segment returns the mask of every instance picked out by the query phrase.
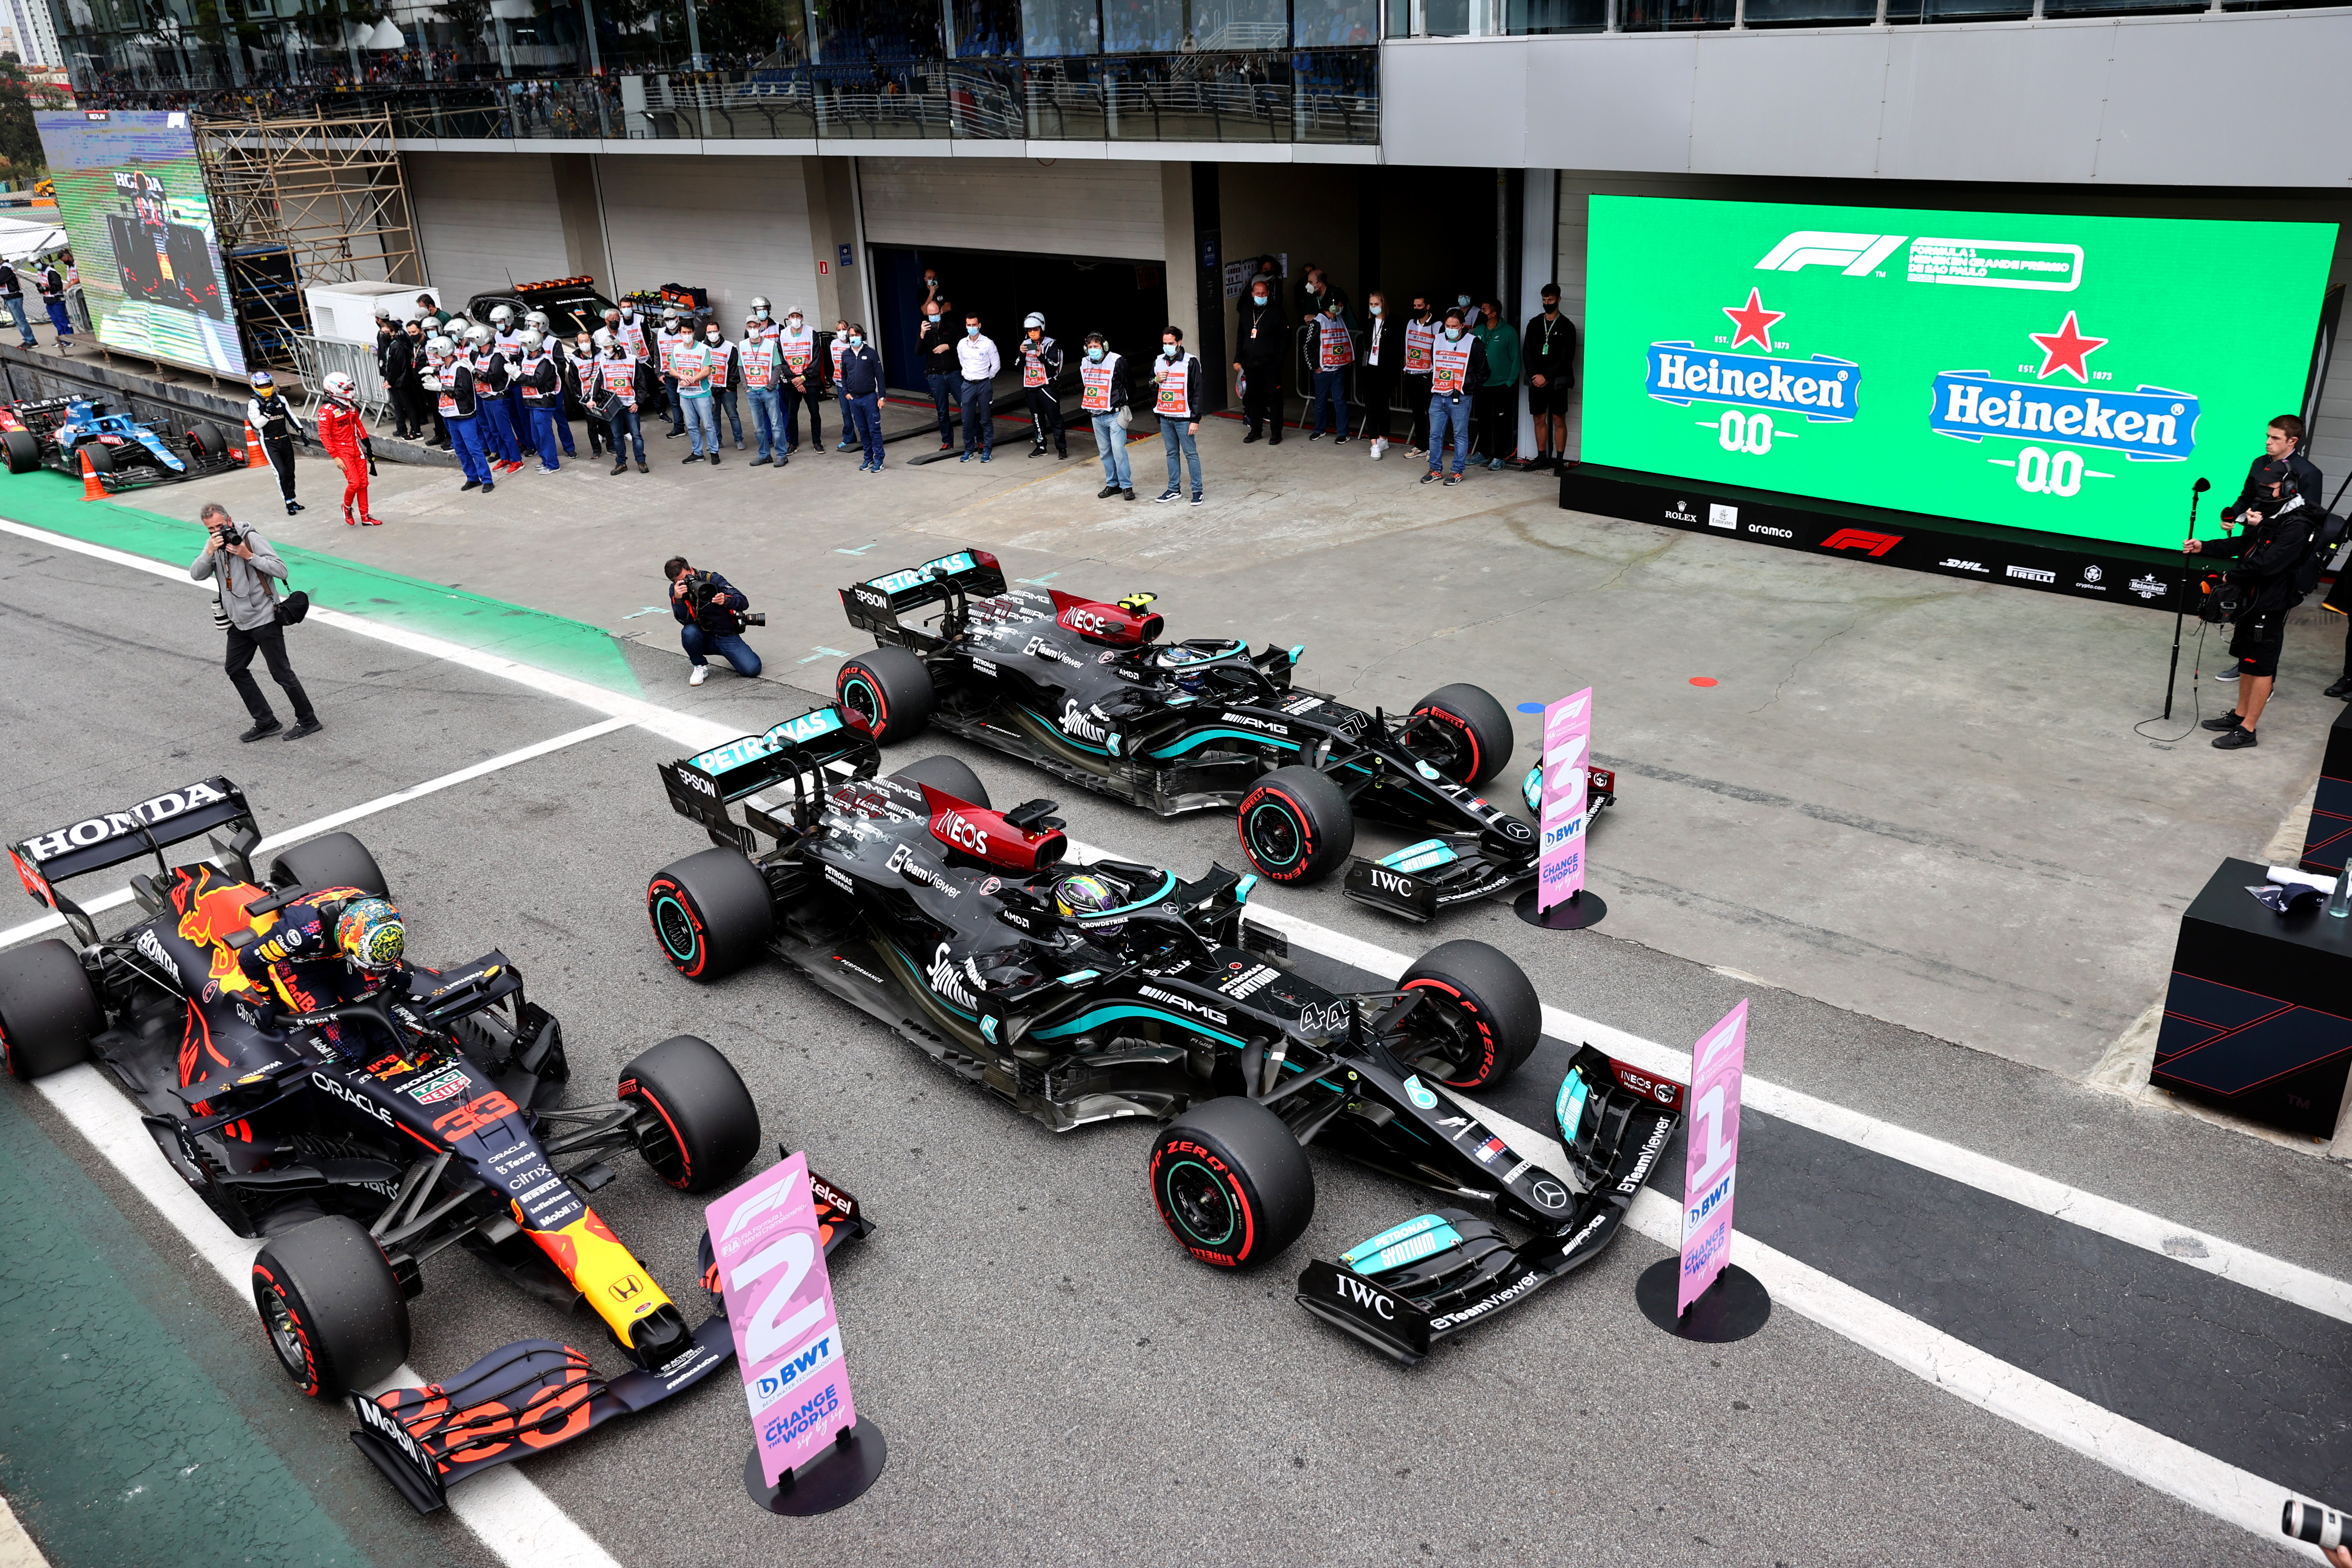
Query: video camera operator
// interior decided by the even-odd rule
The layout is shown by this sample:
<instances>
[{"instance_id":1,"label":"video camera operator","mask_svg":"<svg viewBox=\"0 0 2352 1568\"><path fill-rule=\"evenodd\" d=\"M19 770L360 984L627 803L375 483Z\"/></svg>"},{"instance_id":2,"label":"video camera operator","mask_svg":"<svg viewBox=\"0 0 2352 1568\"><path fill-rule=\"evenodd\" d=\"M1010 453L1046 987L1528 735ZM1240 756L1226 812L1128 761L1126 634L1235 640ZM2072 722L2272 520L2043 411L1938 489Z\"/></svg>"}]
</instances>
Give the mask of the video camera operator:
<instances>
[{"instance_id":1,"label":"video camera operator","mask_svg":"<svg viewBox=\"0 0 2352 1568\"><path fill-rule=\"evenodd\" d=\"M688 685L700 686L709 674L708 655L714 652L724 658L738 675L755 678L762 668L759 656L748 647L741 635L746 626L765 626L766 616L750 612L748 598L718 573L694 570L683 556L669 558L663 570L671 585L671 611L681 626L680 639L692 665Z\"/></svg>"},{"instance_id":2,"label":"video camera operator","mask_svg":"<svg viewBox=\"0 0 2352 1568\"><path fill-rule=\"evenodd\" d=\"M2310 549L2311 531L2319 510L2305 500L2289 453L2277 453L2258 460L2239 507L2224 510L2224 524L2243 525L2244 532L2236 539L2184 542L2184 552L2235 558L2239 564L2224 577L2243 593L2230 652L2238 658L2239 698L2235 711L2204 722L2205 728L2222 731L2211 743L2218 750L2249 749L2258 743L2256 727L2273 686L2282 654L2285 617L2300 598L2294 579Z\"/></svg>"},{"instance_id":3,"label":"video camera operator","mask_svg":"<svg viewBox=\"0 0 2352 1568\"><path fill-rule=\"evenodd\" d=\"M218 579L220 594L215 619L226 629L226 672L247 708L254 724L238 738L249 743L282 728L248 668L256 651L261 651L270 674L291 703L297 723L283 735L289 742L318 732L322 727L288 658L276 591L268 579L286 579L287 568L265 539L250 528L234 521L225 507L216 502L205 505L200 518L210 532L205 549L192 564L189 574L195 581Z\"/></svg>"}]
</instances>

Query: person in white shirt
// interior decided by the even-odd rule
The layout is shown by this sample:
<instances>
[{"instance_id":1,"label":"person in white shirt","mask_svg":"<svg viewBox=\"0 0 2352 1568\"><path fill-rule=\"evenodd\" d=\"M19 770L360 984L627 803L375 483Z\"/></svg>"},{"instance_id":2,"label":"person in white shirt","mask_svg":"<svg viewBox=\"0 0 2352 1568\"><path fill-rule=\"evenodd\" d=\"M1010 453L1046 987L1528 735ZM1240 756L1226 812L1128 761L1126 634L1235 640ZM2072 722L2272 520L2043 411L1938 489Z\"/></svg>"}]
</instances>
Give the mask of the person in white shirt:
<instances>
[{"instance_id":1,"label":"person in white shirt","mask_svg":"<svg viewBox=\"0 0 2352 1568\"><path fill-rule=\"evenodd\" d=\"M992 382L1002 366L997 348L982 332L980 316L973 314L965 317L965 335L954 345L961 375L961 402L964 447L959 461L971 461L977 435L981 460L985 464L992 458Z\"/></svg>"}]
</instances>

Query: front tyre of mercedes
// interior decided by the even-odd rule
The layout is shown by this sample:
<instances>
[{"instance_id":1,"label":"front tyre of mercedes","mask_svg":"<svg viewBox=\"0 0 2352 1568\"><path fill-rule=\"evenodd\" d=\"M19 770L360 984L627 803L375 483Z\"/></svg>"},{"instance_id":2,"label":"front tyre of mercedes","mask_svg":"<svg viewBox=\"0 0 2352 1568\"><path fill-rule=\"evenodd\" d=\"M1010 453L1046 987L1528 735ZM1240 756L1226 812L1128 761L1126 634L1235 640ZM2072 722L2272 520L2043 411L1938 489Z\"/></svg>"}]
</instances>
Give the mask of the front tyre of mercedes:
<instances>
[{"instance_id":1,"label":"front tyre of mercedes","mask_svg":"<svg viewBox=\"0 0 2352 1568\"><path fill-rule=\"evenodd\" d=\"M698 981L716 980L742 967L761 953L774 928L774 910L765 876L740 850L715 847L673 863L652 878L646 897L649 919L666 956L683 976Z\"/></svg>"},{"instance_id":2,"label":"front tyre of mercedes","mask_svg":"<svg viewBox=\"0 0 2352 1568\"><path fill-rule=\"evenodd\" d=\"M1171 1121L1153 1142L1149 1171L1154 1203L1171 1234L1194 1258L1217 1268L1240 1268L1276 1256L1301 1235L1314 1215L1314 1180L1305 1152L1278 1116L1260 1104L1236 1095L1197 1104Z\"/></svg>"},{"instance_id":3,"label":"front tyre of mercedes","mask_svg":"<svg viewBox=\"0 0 2352 1568\"><path fill-rule=\"evenodd\" d=\"M1258 873L1273 881L1299 886L1318 881L1344 864L1353 845L1353 813L1345 795L1329 777L1310 767L1294 764L1265 773L1244 798L1236 816L1243 852Z\"/></svg>"},{"instance_id":4,"label":"front tyre of mercedes","mask_svg":"<svg viewBox=\"0 0 2352 1568\"><path fill-rule=\"evenodd\" d=\"M1429 950L1406 971L1398 986L1419 1000L1389 1048L1402 1060L1455 1089L1474 1089L1497 1082L1523 1064L1541 1037L1541 1005L1533 984L1512 959L1486 942L1459 939Z\"/></svg>"},{"instance_id":5,"label":"front tyre of mercedes","mask_svg":"<svg viewBox=\"0 0 2352 1568\"><path fill-rule=\"evenodd\" d=\"M709 1192L732 1178L757 1152L761 1136L758 1111L739 1074L723 1054L700 1037L682 1035L667 1039L639 1054L622 1069L616 1094L622 1100L642 1105L654 1113L659 1125L640 1142L640 1152L657 1177L688 1194Z\"/></svg>"},{"instance_id":6,"label":"front tyre of mercedes","mask_svg":"<svg viewBox=\"0 0 2352 1568\"><path fill-rule=\"evenodd\" d=\"M22 1080L39 1079L76 1064L87 1058L89 1040L106 1027L103 1011L80 958L68 943L53 937L0 955L0 1052L10 1074Z\"/></svg>"},{"instance_id":7,"label":"front tyre of mercedes","mask_svg":"<svg viewBox=\"0 0 2352 1568\"><path fill-rule=\"evenodd\" d=\"M330 1400L379 1381L399 1367L410 1352L411 1327L406 1299L383 1251L365 1227L346 1215L331 1215L308 1222L270 1240L255 1259L251 1271L253 1297L266 1333L281 1364L305 1394Z\"/></svg>"},{"instance_id":8,"label":"front tyre of mercedes","mask_svg":"<svg viewBox=\"0 0 2352 1568\"><path fill-rule=\"evenodd\" d=\"M1509 718L1498 700L1483 689L1466 682L1444 686L1424 696L1412 710L1412 717L1433 721L1423 727L1443 739L1442 752L1429 756L1431 764L1450 778L1477 789L1503 772L1509 760L1515 741Z\"/></svg>"},{"instance_id":9,"label":"front tyre of mercedes","mask_svg":"<svg viewBox=\"0 0 2352 1568\"><path fill-rule=\"evenodd\" d=\"M920 658L904 647L886 646L845 660L836 675L836 700L844 709L865 720L877 745L888 745L915 735L924 727L934 709L937 694L928 668Z\"/></svg>"}]
</instances>

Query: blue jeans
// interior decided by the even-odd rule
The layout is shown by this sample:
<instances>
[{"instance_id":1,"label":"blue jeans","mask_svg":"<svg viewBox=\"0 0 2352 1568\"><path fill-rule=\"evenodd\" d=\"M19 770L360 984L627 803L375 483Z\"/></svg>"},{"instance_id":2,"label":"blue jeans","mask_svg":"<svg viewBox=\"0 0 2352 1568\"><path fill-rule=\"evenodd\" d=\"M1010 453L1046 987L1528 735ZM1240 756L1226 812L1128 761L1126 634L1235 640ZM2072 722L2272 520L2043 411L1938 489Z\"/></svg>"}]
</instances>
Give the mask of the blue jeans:
<instances>
[{"instance_id":1,"label":"blue jeans","mask_svg":"<svg viewBox=\"0 0 2352 1568\"><path fill-rule=\"evenodd\" d=\"M760 658L739 635L713 636L690 624L681 627L680 639L693 666L706 665L708 654L716 654L725 658L737 674L746 677L757 676L762 668ZM693 403L705 404L708 399L695 399Z\"/></svg>"},{"instance_id":2,"label":"blue jeans","mask_svg":"<svg viewBox=\"0 0 2352 1568\"><path fill-rule=\"evenodd\" d=\"M635 408L628 408L616 413L608 423L608 437L616 465L625 457L625 441L634 443L634 459L640 464L645 463L645 448L640 416Z\"/></svg>"},{"instance_id":3,"label":"blue jeans","mask_svg":"<svg viewBox=\"0 0 2352 1568\"><path fill-rule=\"evenodd\" d=\"M712 395L718 412L724 414L731 431L733 443L739 450L743 447L743 429L740 416L737 387L730 386L715 390ZM714 418L713 431L715 436L718 426Z\"/></svg>"},{"instance_id":4,"label":"blue jeans","mask_svg":"<svg viewBox=\"0 0 2352 1568\"><path fill-rule=\"evenodd\" d=\"M1449 432L1453 442L1452 472L1458 477L1464 470L1469 448L1469 417L1474 405L1467 395L1433 395L1429 406L1429 443L1430 473L1440 471Z\"/></svg>"},{"instance_id":5,"label":"blue jeans","mask_svg":"<svg viewBox=\"0 0 2352 1568\"><path fill-rule=\"evenodd\" d=\"M878 468L883 461L883 442L880 425L878 393L852 397L844 395L847 416L866 459Z\"/></svg>"},{"instance_id":6,"label":"blue jeans","mask_svg":"<svg viewBox=\"0 0 2352 1568\"><path fill-rule=\"evenodd\" d=\"M716 456L719 450L719 434L717 416L711 396L680 398L693 456L703 456L706 452L705 441L707 437L709 455Z\"/></svg>"},{"instance_id":7,"label":"blue jeans","mask_svg":"<svg viewBox=\"0 0 2352 1568\"><path fill-rule=\"evenodd\" d=\"M1169 489L1179 489L1182 472L1181 460L1189 459L1192 490L1197 493L1202 489L1202 467L1195 437L1190 421L1163 416L1160 426L1166 449Z\"/></svg>"},{"instance_id":8,"label":"blue jeans","mask_svg":"<svg viewBox=\"0 0 2352 1568\"><path fill-rule=\"evenodd\" d=\"M790 432L784 422L780 386L772 384L767 386L747 388L760 459L783 456L788 447Z\"/></svg>"},{"instance_id":9,"label":"blue jeans","mask_svg":"<svg viewBox=\"0 0 2352 1568\"><path fill-rule=\"evenodd\" d=\"M954 416L961 379L960 374L927 374L927 381L933 398L942 447L951 444L951 422Z\"/></svg>"},{"instance_id":10,"label":"blue jeans","mask_svg":"<svg viewBox=\"0 0 2352 1568\"><path fill-rule=\"evenodd\" d=\"M493 481L493 476L485 457L481 444L478 418L474 416L457 417L445 418L444 423L460 459L461 466L467 479L487 485Z\"/></svg>"},{"instance_id":11,"label":"blue jeans","mask_svg":"<svg viewBox=\"0 0 2352 1568\"><path fill-rule=\"evenodd\" d=\"M1313 377L1313 396L1310 423L1313 433L1321 433L1326 427L1324 420L1327 403L1331 411L1337 435L1343 438L1348 435L1348 416L1344 386L1345 370L1318 371Z\"/></svg>"},{"instance_id":12,"label":"blue jeans","mask_svg":"<svg viewBox=\"0 0 2352 1568\"><path fill-rule=\"evenodd\" d=\"M1127 432L1118 425L1116 411L1105 411L1092 415L1093 426L1107 483L1123 489L1132 489L1132 475L1126 443Z\"/></svg>"},{"instance_id":13,"label":"blue jeans","mask_svg":"<svg viewBox=\"0 0 2352 1568\"><path fill-rule=\"evenodd\" d=\"M5 301L9 315L20 336L22 346L29 348L37 345L30 325L23 297L19 295L6 297Z\"/></svg>"},{"instance_id":14,"label":"blue jeans","mask_svg":"<svg viewBox=\"0 0 2352 1568\"><path fill-rule=\"evenodd\" d=\"M835 395L843 437L842 447L846 447L858 445L858 437L853 415L853 401L849 395L837 389ZM811 425L814 431L816 419L814 401L811 402ZM812 437L822 445L821 436Z\"/></svg>"},{"instance_id":15,"label":"blue jeans","mask_svg":"<svg viewBox=\"0 0 2352 1568\"><path fill-rule=\"evenodd\" d=\"M670 415L673 422L671 434L675 435L684 430L686 417L681 407L682 398L680 387L675 376L664 374L663 381Z\"/></svg>"},{"instance_id":16,"label":"blue jeans","mask_svg":"<svg viewBox=\"0 0 2352 1568\"><path fill-rule=\"evenodd\" d=\"M560 468L555 433L558 422L553 409L541 405L530 408L532 441L544 469L554 469Z\"/></svg>"},{"instance_id":17,"label":"blue jeans","mask_svg":"<svg viewBox=\"0 0 2352 1568\"><path fill-rule=\"evenodd\" d=\"M967 456L973 450L975 438L983 456L992 454L992 383L985 380L965 379L959 384L963 429L963 451Z\"/></svg>"}]
</instances>

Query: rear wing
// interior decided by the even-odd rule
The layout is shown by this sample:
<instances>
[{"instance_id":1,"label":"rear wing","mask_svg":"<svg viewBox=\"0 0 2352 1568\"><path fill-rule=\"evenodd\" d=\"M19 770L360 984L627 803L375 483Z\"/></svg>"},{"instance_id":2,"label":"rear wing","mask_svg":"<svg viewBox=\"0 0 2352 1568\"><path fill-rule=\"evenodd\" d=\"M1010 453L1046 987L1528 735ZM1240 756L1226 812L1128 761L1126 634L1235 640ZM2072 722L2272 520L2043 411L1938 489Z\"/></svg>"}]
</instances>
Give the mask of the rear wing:
<instances>
[{"instance_id":1,"label":"rear wing","mask_svg":"<svg viewBox=\"0 0 2352 1568\"><path fill-rule=\"evenodd\" d=\"M658 768L673 810L704 826L716 844L730 845L750 855L758 853L754 830L782 840L806 830L813 819L813 804L827 788L826 769L845 763L851 777L870 777L878 770L881 755L863 716L829 704L788 719L759 736L746 736ZM745 826L733 821L727 807L761 790L786 784L793 789L793 829L755 806L744 806Z\"/></svg>"},{"instance_id":2,"label":"rear wing","mask_svg":"<svg viewBox=\"0 0 2352 1568\"><path fill-rule=\"evenodd\" d=\"M932 604L974 596L989 597L1006 592L1006 581L997 558L983 551L965 550L912 567L858 583L839 591L845 614L854 628L879 635L898 630L900 613Z\"/></svg>"},{"instance_id":3,"label":"rear wing","mask_svg":"<svg viewBox=\"0 0 2352 1568\"><path fill-rule=\"evenodd\" d=\"M152 797L122 810L103 813L10 845L9 856L28 895L62 915L85 945L99 940L88 914L57 889L56 884L152 854L160 873L169 873L163 849L225 826L233 829L227 844L212 843L214 853L228 858L244 879L252 880L249 857L262 838L240 788L218 775Z\"/></svg>"}]
</instances>

